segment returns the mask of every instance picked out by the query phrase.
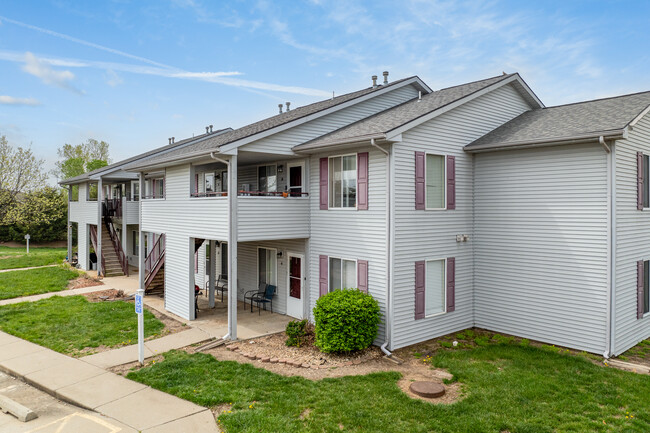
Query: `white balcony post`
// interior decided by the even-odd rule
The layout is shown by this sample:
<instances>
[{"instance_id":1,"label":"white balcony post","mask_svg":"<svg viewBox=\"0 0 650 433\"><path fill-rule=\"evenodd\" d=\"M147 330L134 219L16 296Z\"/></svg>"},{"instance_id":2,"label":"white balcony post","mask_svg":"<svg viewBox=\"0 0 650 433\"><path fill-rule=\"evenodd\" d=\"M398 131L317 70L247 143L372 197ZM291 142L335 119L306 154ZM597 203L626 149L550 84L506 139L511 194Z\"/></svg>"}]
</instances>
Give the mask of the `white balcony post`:
<instances>
[{"instance_id":1,"label":"white balcony post","mask_svg":"<svg viewBox=\"0 0 650 433\"><path fill-rule=\"evenodd\" d=\"M216 263L216 242L213 240L209 240L209 284L208 288L209 304L210 309L215 307L215 277L216 271L215 267Z\"/></svg>"},{"instance_id":2,"label":"white balcony post","mask_svg":"<svg viewBox=\"0 0 650 433\"><path fill-rule=\"evenodd\" d=\"M97 275L100 276L104 270L102 268L102 242L103 205L103 199L102 195L103 185L101 177L98 181L97 190L98 217L97 224L97 247L98 251L95 252L97 257Z\"/></svg>"},{"instance_id":3,"label":"white balcony post","mask_svg":"<svg viewBox=\"0 0 650 433\"><path fill-rule=\"evenodd\" d=\"M67 249L68 263L72 263L72 223L70 218L71 214L71 210L70 208L72 200L72 192L73 186L69 184L68 191L68 207L67 230Z\"/></svg>"},{"instance_id":4,"label":"white balcony post","mask_svg":"<svg viewBox=\"0 0 650 433\"><path fill-rule=\"evenodd\" d=\"M237 254L237 243L238 239L237 232L237 193L238 189L237 180L237 154L230 156L230 161L228 169L228 267L228 333L231 340L237 340L237 305L238 293Z\"/></svg>"},{"instance_id":5,"label":"white balcony post","mask_svg":"<svg viewBox=\"0 0 650 433\"><path fill-rule=\"evenodd\" d=\"M138 237L139 237L138 255L139 277L139 288L144 294L145 286L145 272L146 274L145 265L145 235L142 229L141 213L142 203L141 199L138 204L140 211L139 213L140 217L138 229L139 229ZM142 188L144 184L144 177L143 173L139 173L139 178L140 188Z\"/></svg>"},{"instance_id":6,"label":"white balcony post","mask_svg":"<svg viewBox=\"0 0 650 433\"><path fill-rule=\"evenodd\" d=\"M121 241L124 254L127 261L127 267L128 265L128 253L127 238L128 240L127 231L127 215L126 211L127 207L127 203L126 196L121 197L122 203L122 237Z\"/></svg>"}]
</instances>

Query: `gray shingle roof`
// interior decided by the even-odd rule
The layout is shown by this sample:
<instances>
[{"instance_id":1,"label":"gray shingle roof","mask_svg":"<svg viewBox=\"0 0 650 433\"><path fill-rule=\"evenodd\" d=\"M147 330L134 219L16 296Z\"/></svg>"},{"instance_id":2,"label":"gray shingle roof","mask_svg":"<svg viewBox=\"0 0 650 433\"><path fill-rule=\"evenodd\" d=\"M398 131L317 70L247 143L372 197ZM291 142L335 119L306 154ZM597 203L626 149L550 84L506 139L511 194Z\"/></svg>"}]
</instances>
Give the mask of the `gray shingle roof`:
<instances>
[{"instance_id":1,"label":"gray shingle roof","mask_svg":"<svg viewBox=\"0 0 650 433\"><path fill-rule=\"evenodd\" d=\"M114 163L80 175L70 178L62 180L59 184L64 185L78 183L88 179L92 176L113 170L125 166L130 163L146 158L150 157L159 153L167 151L183 145L194 140L210 135L218 134L231 129L232 128L227 128L215 131L211 134L203 134L190 138L178 141L137 155Z\"/></svg>"},{"instance_id":2,"label":"gray shingle roof","mask_svg":"<svg viewBox=\"0 0 650 433\"><path fill-rule=\"evenodd\" d=\"M294 147L293 151L305 151L339 143L351 142L356 139L361 140L380 137L393 130L456 101L492 85L509 78L517 74L508 74L438 90L423 96L420 101L416 98L349 125L303 144Z\"/></svg>"},{"instance_id":3,"label":"gray shingle roof","mask_svg":"<svg viewBox=\"0 0 650 433\"><path fill-rule=\"evenodd\" d=\"M650 92L639 93L552 107L537 109L525 112L508 122L466 146L464 150L471 151L488 150L539 143L579 139L617 133L623 129L646 108L650 105Z\"/></svg>"},{"instance_id":4,"label":"gray shingle roof","mask_svg":"<svg viewBox=\"0 0 650 433\"><path fill-rule=\"evenodd\" d=\"M374 92L382 90L410 80L416 84L421 82L417 76L413 76L395 81L388 84L374 88L370 87L357 91L314 103L285 112L242 127L216 137L200 140L195 143L162 155L153 156L146 160L142 160L128 166L127 169L134 169L142 166L146 166L182 158L193 154L197 154L202 152L206 154L217 149L221 146L240 140L305 117Z\"/></svg>"}]
</instances>

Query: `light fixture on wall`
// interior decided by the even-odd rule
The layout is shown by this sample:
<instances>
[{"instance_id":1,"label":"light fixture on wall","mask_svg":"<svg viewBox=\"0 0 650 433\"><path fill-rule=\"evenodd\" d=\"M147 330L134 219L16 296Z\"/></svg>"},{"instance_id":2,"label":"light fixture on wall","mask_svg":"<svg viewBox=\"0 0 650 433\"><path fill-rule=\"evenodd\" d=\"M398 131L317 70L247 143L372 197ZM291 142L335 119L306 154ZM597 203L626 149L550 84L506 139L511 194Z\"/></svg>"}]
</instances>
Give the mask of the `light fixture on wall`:
<instances>
[{"instance_id":1,"label":"light fixture on wall","mask_svg":"<svg viewBox=\"0 0 650 433\"><path fill-rule=\"evenodd\" d=\"M284 257L283 256L283 252L282 251L278 251L277 253L277 257L280 258Z\"/></svg>"},{"instance_id":2,"label":"light fixture on wall","mask_svg":"<svg viewBox=\"0 0 650 433\"><path fill-rule=\"evenodd\" d=\"M283 173L283 165L278 165L277 169L278 171L278 173Z\"/></svg>"}]
</instances>

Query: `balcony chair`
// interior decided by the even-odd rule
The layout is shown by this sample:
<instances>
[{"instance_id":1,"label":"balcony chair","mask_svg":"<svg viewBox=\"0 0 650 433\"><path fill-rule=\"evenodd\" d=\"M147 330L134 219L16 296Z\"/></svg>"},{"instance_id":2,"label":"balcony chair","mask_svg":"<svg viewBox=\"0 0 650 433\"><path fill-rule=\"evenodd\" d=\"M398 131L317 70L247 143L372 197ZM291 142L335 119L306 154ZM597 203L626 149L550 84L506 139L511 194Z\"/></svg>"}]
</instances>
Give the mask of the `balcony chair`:
<instances>
[{"instance_id":1,"label":"balcony chair","mask_svg":"<svg viewBox=\"0 0 650 433\"><path fill-rule=\"evenodd\" d=\"M221 302L223 302L223 298L224 292L228 292L228 280L227 275L223 274L219 274L215 288L216 291L221 293Z\"/></svg>"},{"instance_id":2,"label":"balcony chair","mask_svg":"<svg viewBox=\"0 0 650 433\"><path fill-rule=\"evenodd\" d=\"M266 304L270 304L271 312L272 314L272 301L276 290L276 286L272 285L267 285L264 294L262 295L257 294L252 296L251 301L251 313L253 311L252 303L255 302L258 307L258 314L261 314L261 310L260 305L262 304L266 311Z\"/></svg>"},{"instance_id":3,"label":"balcony chair","mask_svg":"<svg viewBox=\"0 0 650 433\"><path fill-rule=\"evenodd\" d=\"M266 290L267 284L263 282L260 282L257 290L250 290L245 292L244 295L244 306L246 309L245 305L247 300L251 300L251 313L252 311L252 298L259 295L259 296L263 296Z\"/></svg>"}]
</instances>

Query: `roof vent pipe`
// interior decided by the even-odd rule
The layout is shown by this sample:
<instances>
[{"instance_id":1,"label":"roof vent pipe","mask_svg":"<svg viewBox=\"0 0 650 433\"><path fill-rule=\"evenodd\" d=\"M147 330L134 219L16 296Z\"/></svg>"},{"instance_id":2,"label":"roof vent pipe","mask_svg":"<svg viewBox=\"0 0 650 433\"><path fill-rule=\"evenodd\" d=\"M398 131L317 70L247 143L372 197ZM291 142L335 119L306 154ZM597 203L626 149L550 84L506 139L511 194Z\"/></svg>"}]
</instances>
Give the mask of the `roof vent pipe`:
<instances>
[{"instance_id":1,"label":"roof vent pipe","mask_svg":"<svg viewBox=\"0 0 650 433\"><path fill-rule=\"evenodd\" d=\"M389 73L388 71L384 71L383 74L384 79L383 83L384 85L388 84L388 77Z\"/></svg>"},{"instance_id":2,"label":"roof vent pipe","mask_svg":"<svg viewBox=\"0 0 650 433\"><path fill-rule=\"evenodd\" d=\"M210 134L211 133L213 133L213 125L209 125Z\"/></svg>"},{"instance_id":3,"label":"roof vent pipe","mask_svg":"<svg viewBox=\"0 0 650 433\"><path fill-rule=\"evenodd\" d=\"M287 112L290 111L290 102L286 102L286 110Z\"/></svg>"},{"instance_id":4,"label":"roof vent pipe","mask_svg":"<svg viewBox=\"0 0 650 433\"><path fill-rule=\"evenodd\" d=\"M169 139L168 137L168 141L170 145L172 142L171 136Z\"/></svg>"},{"instance_id":5,"label":"roof vent pipe","mask_svg":"<svg viewBox=\"0 0 650 433\"><path fill-rule=\"evenodd\" d=\"M207 126L205 127L206 133L206 135L209 134L209 126Z\"/></svg>"},{"instance_id":6,"label":"roof vent pipe","mask_svg":"<svg viewBox=\"0 0 650 433\"><path fill-rule=\"evenodd\" d=\"M418 100L419 102L422 98L422 91L419 91L418 94Z\"/></svg>"},{"instance_id":7,"label":"roof vent pipe","mask_svg":"<svg viewBox=\"0 0 650 433\"><path fill-rule=\"evenodd\" d=\"M282 114L283 104L278 104L279 112L279 114Z\"/></svg>"},{"instance_id":8,"label":"roof vent pipe","mask_svg":"<svg viewBox=\"0 0 650 433\"><path fill-rule=\"evenodd\" d=\"M174 144L175 142L175 137L171 137L171 143Z\"/></svg>"},{"instance_id":9,"label":"roof vent pipe","mask_svg":"<svg viewBox=\"0 0 650 433\"><path fill-rule=\"evenodd\" d=\"M374 75L372 77L372 88L376 88L377 86L377 77L378 76Z\"/></svg>"}]
</instances>

